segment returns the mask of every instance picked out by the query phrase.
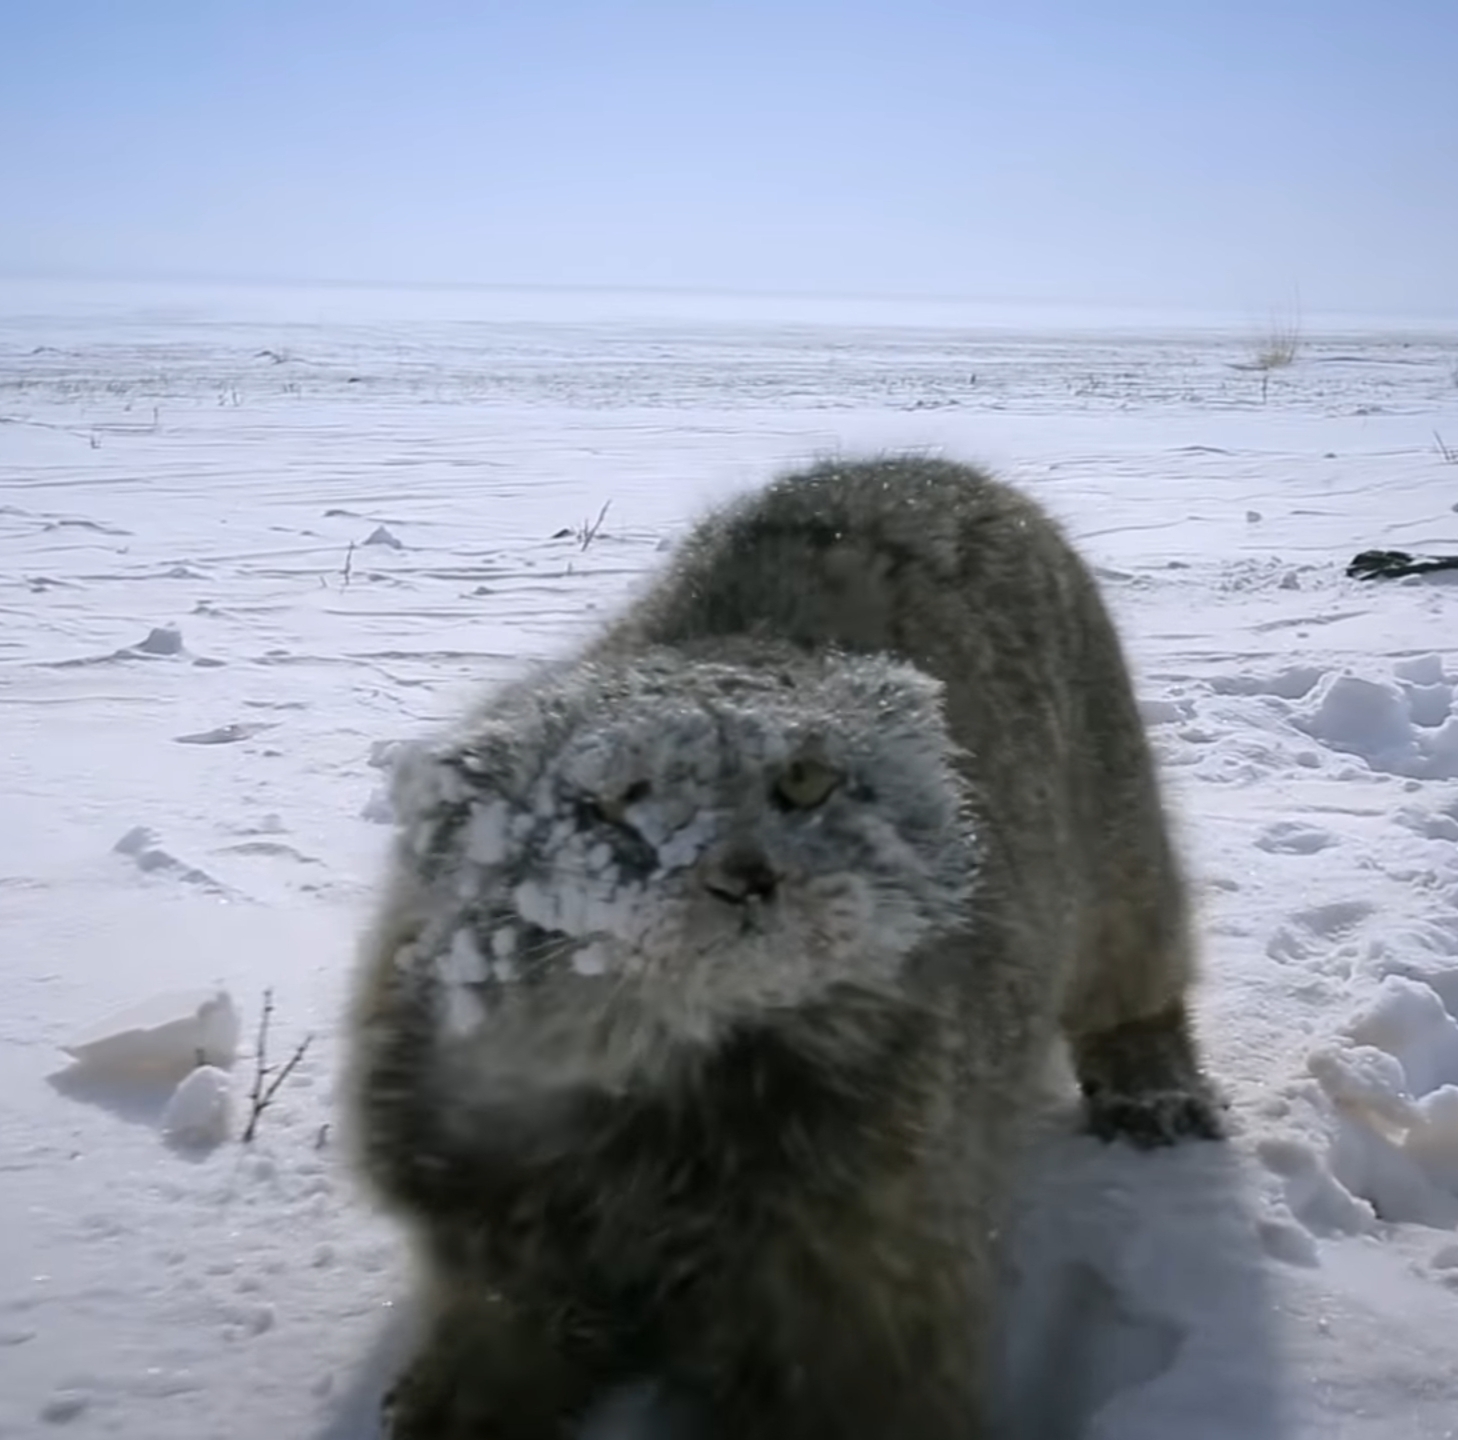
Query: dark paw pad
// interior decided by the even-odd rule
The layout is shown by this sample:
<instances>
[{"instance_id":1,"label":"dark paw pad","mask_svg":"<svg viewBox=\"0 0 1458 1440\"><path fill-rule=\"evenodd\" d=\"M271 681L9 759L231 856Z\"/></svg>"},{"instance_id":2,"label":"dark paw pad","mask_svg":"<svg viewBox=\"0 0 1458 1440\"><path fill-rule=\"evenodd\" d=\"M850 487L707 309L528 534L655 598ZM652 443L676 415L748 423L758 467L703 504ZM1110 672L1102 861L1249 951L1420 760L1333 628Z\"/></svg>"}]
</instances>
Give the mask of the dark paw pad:
<instances>
[{"instance_id":1,"label":"dark paw pad","mask_svg":"<svg viewBox=\"0 0 1458 1440\"><path fill-rule=\"evenodd\" d=\"M1121 1138L1144 1150L1176 1144L1189 1139L1222 1140L1226 1133L1221 1106L1211 1095L1180 1090L1170 1090L1136 1095L1116 1094L1104 1091L1086 1091L1088 1126L1091 1133L1106 1142Z\"/></svg>"}]
</instances>

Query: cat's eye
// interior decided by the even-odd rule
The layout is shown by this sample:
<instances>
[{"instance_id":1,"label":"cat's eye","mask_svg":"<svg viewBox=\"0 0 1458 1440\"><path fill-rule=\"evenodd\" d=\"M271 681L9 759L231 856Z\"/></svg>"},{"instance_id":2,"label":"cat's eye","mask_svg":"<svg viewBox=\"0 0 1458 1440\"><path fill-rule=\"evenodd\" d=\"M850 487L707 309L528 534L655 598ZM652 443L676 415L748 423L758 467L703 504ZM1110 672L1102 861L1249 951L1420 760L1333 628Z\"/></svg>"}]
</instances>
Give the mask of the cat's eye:
<instances>
[{"instance_id":1,"label":"cat's eye","mask_svg":"<svg viewBox=\"0 0 1458 1440\"><path fill-rule=\"evenodd\" d=\"M776 802L786 809L810 810L822 804L840 784L843 777L840 771L828 763L813 757L802 757L791 761L777 777L773 792Z\"/></svg>"},{"instance_id":2,"label":"cat's eye","mask_svg":"<svg viewBox=\"0 0 1458 1440\"><path fill-rule=\"evenodd\" d=\"M649 798L652 787L648 780L638 780L629 785L625 790L615 796L591 797L587 803L589 808L598 819L610 824L621 825L626 824L626 809Z\"/></svg>"}]
</instances>

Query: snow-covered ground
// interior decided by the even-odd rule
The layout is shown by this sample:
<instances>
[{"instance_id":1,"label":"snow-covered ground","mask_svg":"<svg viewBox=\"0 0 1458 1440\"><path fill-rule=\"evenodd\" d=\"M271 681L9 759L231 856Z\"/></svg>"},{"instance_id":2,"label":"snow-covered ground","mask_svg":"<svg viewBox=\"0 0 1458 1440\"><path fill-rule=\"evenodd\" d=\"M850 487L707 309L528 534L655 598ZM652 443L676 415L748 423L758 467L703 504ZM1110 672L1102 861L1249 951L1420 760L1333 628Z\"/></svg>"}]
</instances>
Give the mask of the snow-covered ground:
<instances>
[{"instance_id":1,"label":"snow-covered ground","mask_svg":"<svg viewBox=\"0 0 1458 1440\"><path fill-rule=\"evenodd\" d=\"M1203 1032L1234 1111L1235 1144L1139 1156L1052 1129L1024 1229L1007 1364L1012 1433L1027 1440L1455 1436L1458 1428L1458 589L1458 575L1360 584L1342 568L1362 548L1458 550L1458 473L1433 436L1458 447L1458 336L1311 332L1295 363L1262 389L1239 331L965 329L928 314L736 314L728 300L627 321L600 298L505 305L441 294L62 292L9 286L0 299L0 1435L363 1439L400 1330L398 1237L355 1198L330 1130L342 986L384 838L379 793L390 741L417 734L476 686L565 646L613 605L708 502L824 452L910 446L989 463L1051 506L1099 568L1127 635L1201 901ZM263 991L274 996L269 1057L278 1066L315 1037L243 1146ZM183 1095L135 1061L209 1059Z\"/></svg>"}]
</instances>

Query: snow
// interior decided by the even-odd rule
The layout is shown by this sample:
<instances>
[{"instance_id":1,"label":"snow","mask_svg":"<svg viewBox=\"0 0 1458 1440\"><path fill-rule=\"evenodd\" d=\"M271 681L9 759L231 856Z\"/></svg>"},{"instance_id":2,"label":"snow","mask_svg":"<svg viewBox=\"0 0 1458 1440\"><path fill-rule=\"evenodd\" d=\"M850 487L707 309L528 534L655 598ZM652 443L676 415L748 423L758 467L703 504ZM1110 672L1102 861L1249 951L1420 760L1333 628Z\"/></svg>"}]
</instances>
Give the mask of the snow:
<instances>
[{"instance_id":1,"label":"snow","mask_svg":"<svg viewBox=\"0 0 1458 1440\"><path fill-rule=\"evenodd\" d=\"M904 445L987 462L1049 505L1095 564L1124 631L1192 873L1205 972L1198 1013L1212 1068L1231 1101L1232 1143L1140 1156L1072 1134L1068 1093L1050 1115L1015 1238L1004 1410L1012 1439L1433 1440L1458 1433L1458 593L1451 573L1361 583L1343 568L1363 548L1458 553L1458 474L1432 440L1458 435L1455 334L1309 329L1302 353L1261 392L1243 333L1215 328L974 326L963 311L729 303L323 291L0 288L0 795L0 916L0 1436L239 1437L269 1433L367 1440L378 1394L410 1334L400 1236L357 1197L333 1129L343 987L390 829L389 774L480 686L563 649L617 605L706 504L816 455ZM264 990L274 991L269 1065L317 1036L244 1146L236 1124ZM460 952L450 964L509 981L513 956ZM235 1016L227 1045L199 1018L224 986ZM504 817L480 816L472 837L486 863ZM633 1396L594 1431L632 1429Z\"/></svg>"},{"instance_id":2,"label":"snow","mask_svg":"<svg viewBox=\"0 0 1458 1440\"><path fill-rule=\"evenodd\" d=\"M201 1065L185 1077L174 1091L161 1116L161 1132L171 1141L179 1145L205 1147L220 1144L229 1137L232 1115L232 1080L225 1070L209 1065Z\"/></svg>"},{"instance_id":3,"label":"snow","mask_svg":"<svg viewBox=\"0 0 1458 1440\"><path fill-rule=\"evenodd\" d=\"M1315 688L1312 704L1295 720L1299 727L1334 750L1362 756L1373 770L1445 779L1458 778L1458 719L1452 715L1453 688L1443 681L1419 686L1400 686L1345 673L1326 676ZM1437 656L1420 656L1419 661L1436 661Z\"/></svg>"},{"instance_id":4,"label":"snow","mask_svg":"<svg viewBox=\"0 0 1458 1440\"><path fill-rule=\"evenodd\" d=\"M239 1018L231 997L225 990L177 992L159 995L93 1023L60 1046L82 1066L94 1071L129 1072L183 1072L201 1064L225 1068L234 1063L239 1037Z\"/></svg>"}]
</instances>

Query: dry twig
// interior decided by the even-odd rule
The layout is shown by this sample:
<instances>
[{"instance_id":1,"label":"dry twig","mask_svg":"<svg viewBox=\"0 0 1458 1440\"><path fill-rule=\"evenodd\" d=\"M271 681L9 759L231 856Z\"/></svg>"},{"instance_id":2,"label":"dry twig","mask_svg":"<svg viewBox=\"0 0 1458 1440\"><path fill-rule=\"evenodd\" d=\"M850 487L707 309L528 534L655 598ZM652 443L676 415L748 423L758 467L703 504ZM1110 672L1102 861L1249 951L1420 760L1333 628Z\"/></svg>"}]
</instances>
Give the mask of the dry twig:
<instances>
[{"instance_id":1,"label":"dry twig","mask_svg":"<svg viewBox=\"0 0 1458 1440\"><path fill-rule=\"evenodd\" d=\"M611 498L604 503L595 522L584 521L577 534L582 551L586 551L601 531L606 516L612 502Z\"/></svg>"},{"instance_id":2,"label":"dry twig","mask_svg":"<svg viewBox=\"0 0 1458 1440\"><path fill-rule=\"evenodd\" d=\"M270 1106L280 1088L301 1061L314 1037L312 1033L306 1035L287 1062L276 1071L266 1063L268 1033L273 1009L272 990L265 990L256 1051L256 1073L250 1097L250 1113L248 1123L241 1137L244 1144L253 1141L260 1117Z\"/></svg>"}]
</instances>

